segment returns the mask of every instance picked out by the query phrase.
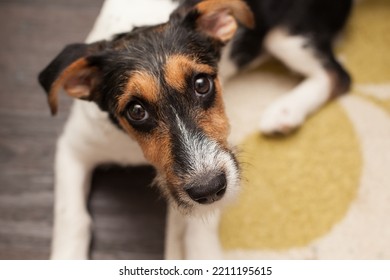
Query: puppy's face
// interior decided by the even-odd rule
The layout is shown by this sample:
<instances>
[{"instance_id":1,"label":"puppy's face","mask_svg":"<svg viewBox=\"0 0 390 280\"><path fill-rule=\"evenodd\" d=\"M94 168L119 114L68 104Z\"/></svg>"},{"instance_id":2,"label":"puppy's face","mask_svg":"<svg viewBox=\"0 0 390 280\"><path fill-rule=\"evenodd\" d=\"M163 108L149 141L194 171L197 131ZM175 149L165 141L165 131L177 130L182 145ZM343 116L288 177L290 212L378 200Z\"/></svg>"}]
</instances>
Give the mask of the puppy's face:
<instances>
[{"instance_id":1,"label":"puppy's face","mask_svg":"<svg viewBox=\"0 0 390 280\"><path fill-rule=\"evenodd\" d=\"M129 33L117 35L112 41L102 41L90 45L80 44L68 46L40 75L40 82L47 91L52 112L55 113L57 108L57 91L63 87L71 96L96 102L102 110L106 111L117 125L138 142L146 158L158 171L157 181L159 186L168 199L173 200L183 210L206 209L234 197L238 182L238 168L236 160L227 143L229 125L225 114L217 66L222 46L234 35L237 27L237 19L244 24L252 25L252 17L246 5L240 1L224 1L211 0L201 2L192 7L183 6L173 13L169 22L156 26L137 28Z\"/></svg>"}]
</instances>

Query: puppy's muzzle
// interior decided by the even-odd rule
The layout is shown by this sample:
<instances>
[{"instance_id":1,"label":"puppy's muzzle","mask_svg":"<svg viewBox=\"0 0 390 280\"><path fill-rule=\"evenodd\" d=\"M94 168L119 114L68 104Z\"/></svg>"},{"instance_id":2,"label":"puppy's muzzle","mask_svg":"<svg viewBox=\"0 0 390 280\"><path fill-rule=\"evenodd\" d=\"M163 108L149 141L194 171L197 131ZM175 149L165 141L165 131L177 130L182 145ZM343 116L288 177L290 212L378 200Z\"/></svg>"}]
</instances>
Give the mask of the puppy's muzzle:
<instances>
[{"instance_id":1,"label":"puppy's muzzle","mask_svg":"<svg viewBox=\"0 0 390 280\"><path fill-rule=\"evenodd\" d=\"M185 190L191 199L195 201L200 204L210 204L219 200L223 197L226 191L227 185L226 175L223 173L215 176L209 176L205 180L204 178L190 184L185 187Z\"/></svg>"}]
</instances>

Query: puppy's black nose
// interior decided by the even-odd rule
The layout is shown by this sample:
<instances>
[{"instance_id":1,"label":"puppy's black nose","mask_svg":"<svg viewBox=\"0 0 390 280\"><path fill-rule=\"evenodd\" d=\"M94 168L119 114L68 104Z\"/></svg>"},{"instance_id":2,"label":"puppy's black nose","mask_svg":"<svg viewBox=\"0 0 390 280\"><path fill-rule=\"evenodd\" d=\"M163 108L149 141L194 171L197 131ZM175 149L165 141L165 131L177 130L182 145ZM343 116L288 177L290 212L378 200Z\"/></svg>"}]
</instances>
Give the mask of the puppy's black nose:
<instances>
[{"instance_id":1,"label":"puppy's black nose","mask_svg":"<svg viewBox=\"0 0 390 280\"><path fill-rule=\"evenodd\" d=\"M207 179L200 183L188 185L185 189L189 196L195 201L201 204L209 204L219 200L222 198L226 191L226 187L227 183L225 174L220 174L208 180Z\"/></svg>"}]
</instances>

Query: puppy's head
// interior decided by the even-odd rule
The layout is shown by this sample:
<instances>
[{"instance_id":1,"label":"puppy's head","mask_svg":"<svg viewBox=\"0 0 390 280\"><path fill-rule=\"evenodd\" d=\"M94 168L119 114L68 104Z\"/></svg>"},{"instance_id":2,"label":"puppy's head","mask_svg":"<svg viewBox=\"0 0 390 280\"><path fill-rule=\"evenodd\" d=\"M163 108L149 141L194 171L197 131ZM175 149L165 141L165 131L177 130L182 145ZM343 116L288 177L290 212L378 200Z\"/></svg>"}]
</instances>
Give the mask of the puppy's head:
<instances>
[{"instance_id":1,"label":"puppy's head","mask_svg":"<svg viewBox=\"0 0 390 280\"><path fill-rule=\"evenodd\" d=\"M132 32L118 35L111 41L102 41L91 44L76 44L67 46L39 76L40 82L48 94L49 105L53 114L57 111L57 92L62 88L72 97L93 101L104 111L131 137L138 142L146 158L158 171L157 181L159 186L168 199L172 200L183 210L190 210L210 209L210 205L217 205L233 197L237 189L239 175L237 162L227 143L229 125L224 109L217 65L222 47L232 38L239 24L249 26L253 24L252 15L246 5L239 0L227 1L210 0L206 1L193 1L195 5L182 6L173 13L168 22L160 25L136 28Z\"/></svg>"}]
</instances>

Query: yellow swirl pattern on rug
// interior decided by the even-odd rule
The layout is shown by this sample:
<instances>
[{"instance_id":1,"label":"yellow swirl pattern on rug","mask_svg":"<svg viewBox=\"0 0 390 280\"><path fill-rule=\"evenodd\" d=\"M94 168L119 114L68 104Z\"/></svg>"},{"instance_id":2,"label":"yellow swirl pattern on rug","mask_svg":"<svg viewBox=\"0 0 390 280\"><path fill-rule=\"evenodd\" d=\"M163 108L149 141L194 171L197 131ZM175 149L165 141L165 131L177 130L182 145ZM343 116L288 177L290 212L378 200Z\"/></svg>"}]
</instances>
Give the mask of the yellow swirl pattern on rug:
<instances>
[{"instance_id":1,"label":"yellow swirl pattern on rug","mask_svg":"<svg viewBox=\"0 0 390 280\"><path fill-rule=\"evenodd\" d=\"M223 246L227 249L284 249L305 245L314 239L326 234L332 226L343 218L350 204L355 197L359 183L362 162L358 143L350 122L339 105L333 103L311 118L299 132L291 137L277 138L267 138L255 133L247 138L242 145L242 152L240 159L243 164L243 191L238 203L224 214L221 225L221 239Z\"/></svg>"}]
</instances>

